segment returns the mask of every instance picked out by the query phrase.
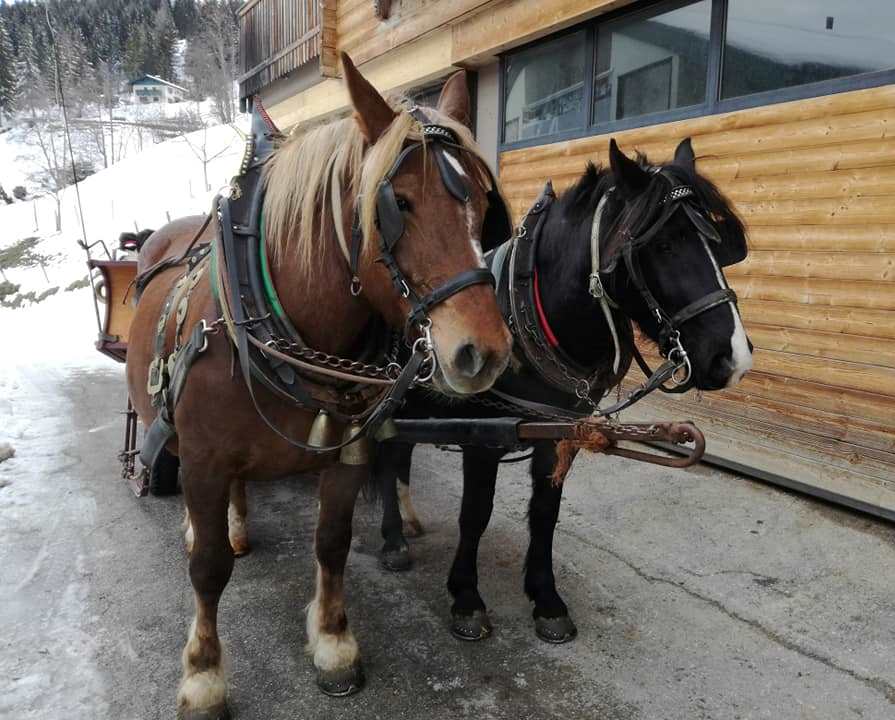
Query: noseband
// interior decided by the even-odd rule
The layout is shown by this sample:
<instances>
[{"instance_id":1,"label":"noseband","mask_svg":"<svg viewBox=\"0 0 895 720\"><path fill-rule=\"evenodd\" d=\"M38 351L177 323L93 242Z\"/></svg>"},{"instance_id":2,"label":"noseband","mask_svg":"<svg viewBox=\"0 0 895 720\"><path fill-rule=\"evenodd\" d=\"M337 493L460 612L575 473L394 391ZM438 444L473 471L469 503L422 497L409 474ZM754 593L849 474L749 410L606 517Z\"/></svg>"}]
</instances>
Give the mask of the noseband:
<instances>
[{"instance_id":1,"label":"noseband","mask_svg":"<svg viewBox=\"0 0 895 720\"><path fill-rule=\"evenodd\" d=\"M413 327L418 327L426 334L431 326L429 313L432 308L472 285L486 284L494 286L494 277L487 268L477 268L461 272L429 293L422 296L414 290L396 260L395 249L405 233L405 219L392 182L405 160L415 151L426 145L426 151L434 154L441 180L450 195L463 205L470 201L468 188L462 176L446 156L446 148L453 148L462 152L469 152L460 142L453 130L441 125L426 123L422 113L417 109L411 112L414 118L422 122L422 140L411 143L402 150L378 186L376 197L376 223L380 239L378 260L388 269L393 288L412 306L405 327L407 336ZM356 296L363 290L358 276L363 237L358 204L355 213L352 228L349 265L352 274L351 293ZM496 192L496 184L493 173L485 166L493 186L488 193L489 201L493 203Z\"/></svg>"}]
</instances>

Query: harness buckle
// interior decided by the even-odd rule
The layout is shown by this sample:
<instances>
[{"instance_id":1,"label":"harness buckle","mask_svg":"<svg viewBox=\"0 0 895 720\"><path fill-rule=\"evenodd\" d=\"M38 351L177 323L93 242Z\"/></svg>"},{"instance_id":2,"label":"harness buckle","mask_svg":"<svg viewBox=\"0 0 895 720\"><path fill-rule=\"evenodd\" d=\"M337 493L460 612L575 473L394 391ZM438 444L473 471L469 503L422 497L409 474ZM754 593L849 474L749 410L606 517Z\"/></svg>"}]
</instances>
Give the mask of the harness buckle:
<instances>
[{"instance_id":1,"label":"harness buckle","mask_svg":"<svg viewBox=\"0 0 895 720\"><path fill-rule=\"evenodd\" d=\"M362 285L360 279L356 275L351 278L350 287L350 293L353 297L357 297L361 294L362 290Z\"/></svg>"},{"instance_id":2,"label":"harness buckle","mask_svg":"<svg viewBox=\"0 0 895 720\"><path fill-rule=\"evenodd\" d=\"M147 390L147 394L151 396L157 395L162 388L163 384L163 380L162 363L165 361L160 357L155 357L150 364L148 372Z\"/></svg>"},{"instance_id":3,"label":"harness buckle","mask_svg":"<svg viewBox=\"0 0 895 720\"><path fill-rule=\"evenodd\" d=\"M596 299L603 299L606 295L600 276L598 271L593 271L589 277L589 294Z\"/></svg>"}]
</instances>

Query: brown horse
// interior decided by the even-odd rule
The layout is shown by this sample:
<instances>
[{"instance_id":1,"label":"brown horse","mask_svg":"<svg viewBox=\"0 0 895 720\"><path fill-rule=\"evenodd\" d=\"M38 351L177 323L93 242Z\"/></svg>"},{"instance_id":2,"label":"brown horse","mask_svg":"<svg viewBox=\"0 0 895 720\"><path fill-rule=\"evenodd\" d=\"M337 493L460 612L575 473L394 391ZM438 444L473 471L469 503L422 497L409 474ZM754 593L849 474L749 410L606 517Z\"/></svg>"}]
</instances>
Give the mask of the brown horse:
<instances>
[{"instance_id":1,"label":"brown horse","mask_svg":"<svg viewBox=\"0 0 895 720\"><path fill-rule=\"evenodd\" d=\"M209 336L209 346L192 369L174 415L177 437L167 448L179 456L183 490L194 539L188 567L197 606L183 654L183 676L177 696L179 718L227 718L226 688L217 623L218 603L232 571L234 554L228 539L228 506L232 488L249 478L276 477L319 468L319 511L315 547L317 564L316 593L307 610L308 651L313 657L321 689L330 694L349 694L363 683L358 647L347 621L343 596L343 574L350 543L354 502L369 468L340 464L336 453L322 455L297 449L269 429L257 415L242 377L233 372L233 348L225 332ZM376 319L400 329L411 306L395 289L387 269L379 262L374 211L377 188L405 147L422 141L421 126L403 107L386 102L343 55L344 74L355 115L292 138L277 150L267 171L263 216L273 279L286 314L310 347L341 356L348 355ZM430 120L452 130L465 151L449 158L468 182L469 202L459 204L440 180L434 152L410 152L391 179L404 220L404 233L393 254L413 291L421 296L461 273L482 266L478 232L488 205L483 160L464 124L470 110L463 72L448 80L436 110L427 111ZM490 286L470 285L430 310L432 337L439 370L433 381L442 390L464 395L487 389L508 364L511 341ZM130 395L143 423L150 423L156 414L146 388L161 308L183 268L170 268L153 279L141 296L131 331L127 373ZM315 413L290 407L259 386L255 391L261 409L281 431L293 438L306 439ZM179 220L157 231L143 251L158 258L181 253L201 226L202 218ZM363 290L355 297L349 290L352 278L337 235L350 235L354 208L360 203L363 238L358 274ZM192 292L184 328L219 317L207 272ZM168 352L174 343L174 322L166 327ZM210 240L216 231L214 220L202 237Z\"/></svg>"}]
</instances>

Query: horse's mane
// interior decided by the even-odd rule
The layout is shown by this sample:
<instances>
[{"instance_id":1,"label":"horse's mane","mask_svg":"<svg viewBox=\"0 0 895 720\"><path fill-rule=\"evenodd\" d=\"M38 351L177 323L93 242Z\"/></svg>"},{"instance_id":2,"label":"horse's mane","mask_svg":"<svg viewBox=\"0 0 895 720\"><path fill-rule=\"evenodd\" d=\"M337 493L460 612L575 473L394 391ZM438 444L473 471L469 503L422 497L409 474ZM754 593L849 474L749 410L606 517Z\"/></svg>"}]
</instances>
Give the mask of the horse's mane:
<instances>
[{"instance_id":1,"label":"horse's mane","mask_svg":"<svg viewBox=\"0 0 895 720\"><path fill-rule=\"evenodd\" d=\"M361 227L365 237L372 237L375 224L375 201L377 188L407 141L422 141L421 124L409 114L410 103L403 97L389 102L397 115L384 133L368 148L355 120L348 117L293 135L275 152L265 171L266 195L264 205L266 243L274 258L282 258L288 252L297 253L301 268L310 270L322 254L327 230L342 219L334 216L331 182L335 179L341 189L347 188L352 198L361 203ZM486 164L469 129L431 107L423 110L429 120L448 127L454 131L463 147L481 161L481 168ZM479 168L479 182L486 188L484 172Z\"/></svg>"},{"instance_id":2,"label":"horse's mane","mask_svg":"<svg viewBox=\"0 0 895 720\"><path fill-rule=\"evenodd\" d=\"M728 201L713 183L693 169L674 164L653 165L645 155L638 152L637 161L642 168L653 175L647 187L634 202L629 204L616 221L618 229L625 231L636 237L648 229L657 219L662 210L662 201L668 190L668 182L656 170L660 169L675 178L678 183L692 187L700 207L706 210L717 229L723 242L734 242L745 236L745 229L741 220ZM612 172L609 168L588 162L584 174L559 197L565 216L575 225L590 221L600 199L615 183Z\"/></svg>"}]
</instances>

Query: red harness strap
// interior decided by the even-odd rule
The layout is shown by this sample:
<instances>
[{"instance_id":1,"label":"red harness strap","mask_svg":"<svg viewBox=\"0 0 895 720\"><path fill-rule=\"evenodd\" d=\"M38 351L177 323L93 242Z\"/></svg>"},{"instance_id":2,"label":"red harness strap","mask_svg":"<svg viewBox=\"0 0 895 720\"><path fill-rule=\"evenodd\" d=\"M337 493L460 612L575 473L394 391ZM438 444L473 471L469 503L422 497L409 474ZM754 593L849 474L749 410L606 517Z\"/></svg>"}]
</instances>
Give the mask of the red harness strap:
<instances>
[{"instance_id":1,"label":"red harness strap","mask_svg":"<svg viewBox=\"0 0 895 720\"><path fill-rule=\"evenodd\" d=\"M540 297L537 272L535 269L534 276L534 285L533 283L535 307L540 324L549 344L554 348L559 347L559 342L551 328L543 308Z\"/></svg>"}]
</instances>

